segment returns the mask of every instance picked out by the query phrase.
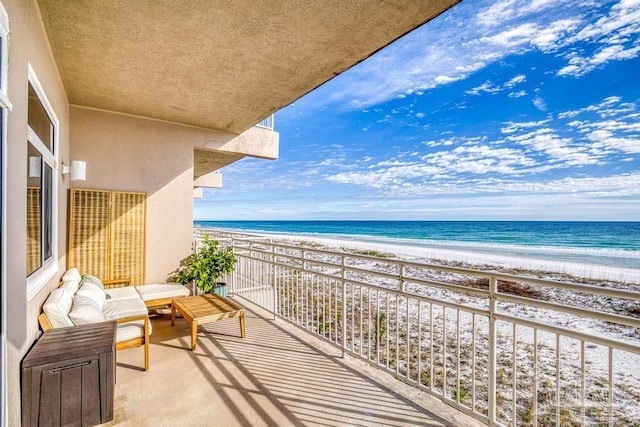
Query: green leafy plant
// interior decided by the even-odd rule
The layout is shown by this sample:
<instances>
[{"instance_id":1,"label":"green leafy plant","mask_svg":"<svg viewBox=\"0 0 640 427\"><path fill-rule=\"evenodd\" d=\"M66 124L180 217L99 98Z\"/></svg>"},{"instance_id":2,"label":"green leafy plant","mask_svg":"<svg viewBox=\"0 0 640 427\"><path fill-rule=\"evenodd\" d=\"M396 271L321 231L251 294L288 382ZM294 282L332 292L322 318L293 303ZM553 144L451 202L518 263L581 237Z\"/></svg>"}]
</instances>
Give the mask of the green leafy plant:
<instances>
[{"instance_id":1,"label":"green leafy plant","mask_svg":"<svg viewBox=\"0 0 640 427\"><path fill-rule=\"evenodd\" d=\"M200 249L187 258L178 270L174 280L179 283L183 284L187 284L195 281L197 287L205 293L209 293L216 285L216 280L224 274L231 274L234 270L237 261L232 247L220 248L218 241L209 239L208 235L206 235Z\"/></svg>"}]
</instances>

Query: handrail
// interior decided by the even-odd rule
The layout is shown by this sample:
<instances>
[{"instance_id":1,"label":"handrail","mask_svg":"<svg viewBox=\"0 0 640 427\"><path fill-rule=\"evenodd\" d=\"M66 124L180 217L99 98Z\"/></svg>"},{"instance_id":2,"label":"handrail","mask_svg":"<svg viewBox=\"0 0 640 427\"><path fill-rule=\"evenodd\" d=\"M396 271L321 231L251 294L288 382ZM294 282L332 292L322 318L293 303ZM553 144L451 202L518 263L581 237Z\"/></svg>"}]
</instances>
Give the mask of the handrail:
<instances>
[{"instance_id":1,"label":"handrail","mask_svg":"<svg viewBox=\"0 0 640 427\"><path fill-rule=\"evenodd\" d=\"M195 229L195 245L206 234L234 247L238 261L236 270L229 279L231 292L265 308L274 314L341 349L431 394L490 425L540 425L570 423L582 424L640 422L640 399L634 390L640 387L640 374L635 367L640 366L640 327L639 292L620 284L615 287L545 279L505 273L378 257L272 241L269 237L246 235L219 230ZM546 298L524 293L509 293L506 284L531 286L539 294L549 292ZM469 285L479 279L489 281L481 288Z\"/></svg>"}]
</instances>

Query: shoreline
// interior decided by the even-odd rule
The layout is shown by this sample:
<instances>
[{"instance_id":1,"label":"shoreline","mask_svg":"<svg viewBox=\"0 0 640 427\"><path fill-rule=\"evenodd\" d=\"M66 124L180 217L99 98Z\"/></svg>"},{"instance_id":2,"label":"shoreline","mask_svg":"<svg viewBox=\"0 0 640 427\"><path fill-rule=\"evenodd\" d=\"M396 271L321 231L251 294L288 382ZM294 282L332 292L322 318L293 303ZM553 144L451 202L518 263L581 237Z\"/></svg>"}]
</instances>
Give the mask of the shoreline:
<instances>
[{"instance_id":1,"label":"shoreline","mask_svg":"<svg viewBox=\"0 0 640 427\"><path fill-rule=\"evenodd\" d=\"M342 239L335 237L322 237L300 234L285 234L258 232L250 232L241 230L223 229L228 231L280 240L306 242L321 244L330 248L346 248L356 250L367 250L393 254L400 257L413 257L452 262L460 262L473 266L492 266L502 268L511 268L550 273L556 273L597 280L605 280L633 284L640 284L640 269L629 268L544 259L540 258L505 255L462 250L457 250L433 247L391 243L372 242L364 240L348 239Z\"/></svg>"}]
</instances>

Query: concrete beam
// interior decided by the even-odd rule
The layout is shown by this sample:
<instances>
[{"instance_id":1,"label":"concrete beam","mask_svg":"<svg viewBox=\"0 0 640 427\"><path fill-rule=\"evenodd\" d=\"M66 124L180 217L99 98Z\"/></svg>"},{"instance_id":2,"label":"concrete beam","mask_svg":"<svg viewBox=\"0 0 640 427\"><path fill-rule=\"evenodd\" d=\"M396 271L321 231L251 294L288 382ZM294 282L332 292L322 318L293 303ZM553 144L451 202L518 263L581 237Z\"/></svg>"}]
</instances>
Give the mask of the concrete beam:
<instances>
[{"instance_id":1,"label":"concrete beam","mask_svg":"<svg viewBox=\"0 0 640 427\"><path fill-rule=\"evenodd\" d=\"M214 171L202 176L201 176L194 180L194 187L217 188L222 188L222 174L218 171Z\"/></svg>"}]
</instances>

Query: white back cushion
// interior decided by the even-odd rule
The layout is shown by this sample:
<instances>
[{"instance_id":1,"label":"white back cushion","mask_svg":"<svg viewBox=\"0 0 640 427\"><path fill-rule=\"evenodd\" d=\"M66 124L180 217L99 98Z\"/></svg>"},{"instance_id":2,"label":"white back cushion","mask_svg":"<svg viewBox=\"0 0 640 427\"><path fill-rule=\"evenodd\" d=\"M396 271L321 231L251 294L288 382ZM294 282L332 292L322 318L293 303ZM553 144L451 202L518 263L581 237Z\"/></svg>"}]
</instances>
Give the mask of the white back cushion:
<instances>
[{"instance_id":1,"label":"white back cushion","mask_svg":"<svg viewBox=\"0 0 640 427\"><path fill-rule=\"evenodd\" d=\"M87 274L83 274L81 283L90 282L95 284L102 289L104 289L104 285L102 281L98 278L92 275Z\"/></svg>"},{"instance_id":2,"label":"white back cushion","mask_svg":"<svg viewBox=\"0 0 640 427\"><path fill-rule=\"evenodd\" d=\"M63 283L62 287L70 291L72 295L77 291L80 285L82 278L77 268L72 268L63 275L61 279Z\"/></svg>"},{"instance_id":3,"label":"white back cushion","mask_svg":"<svg viewBox=\"0 0 640 427\"><path fill-rule=\"evenodd\" d=\"M69 316L75 325L79 325L91 323L95 323L105 321L105 318L100 308L94 300L86 296L76 294L73 299L73 306Z\"/></svg>"},{"instance_id":4,"label":"white back cushion","mask_svg":"<svg viewBox=\"0 0 640 427\"><path fill-rule=\"evenodd\" d=\"M62 280L64 281L67 279L73 278L78 280L79 281L82 279L81 275L77 268L71 268L63 275Z\"/></svg>"},{"instance_id":5,"label":"white back cushion","mask_svg":"<svg viewBox=\"0 0 640 427\"><path fill-rule=\"evenodd\" d=\"M49 296L43 307L43 310L47 316L51 324L54 328L72 326L74 325L69 316L72 307L73 299L73 295L63 288L56 288Z\"/></svg>"},{"instance_id":6,"label":"white back cushion","mask_svg":"<svg viewBox=\"0 0 640 427\"><path fill-rule=\"evenodd\" d=\"M91 299L95 301L100 310L102 310L106 299L106 295L103 289L102 289L93 283L89 282L84 282L81 287L77 290L76 295L83 296Z\"/></svg>"}]
</instances>

